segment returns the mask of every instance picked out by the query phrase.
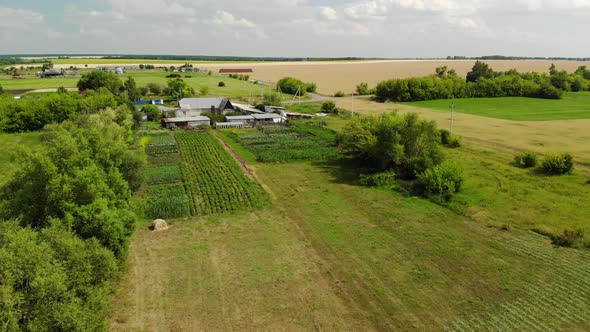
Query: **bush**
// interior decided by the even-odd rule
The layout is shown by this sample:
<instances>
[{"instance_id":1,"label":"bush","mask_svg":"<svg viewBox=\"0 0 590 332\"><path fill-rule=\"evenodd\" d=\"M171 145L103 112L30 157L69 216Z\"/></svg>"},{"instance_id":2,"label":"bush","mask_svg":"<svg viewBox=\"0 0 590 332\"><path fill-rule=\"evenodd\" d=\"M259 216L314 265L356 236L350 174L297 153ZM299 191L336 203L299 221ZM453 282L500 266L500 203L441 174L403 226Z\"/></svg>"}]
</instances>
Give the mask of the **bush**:
<instances>
[{"instance_id":1,"label":"bush","mask_svg":"<svg viewBox=\"0 0 590 332\"><path fill-rule=\"evenodd\" d=\"M450 141L451 135L450 131L445 129L444 129L439 130L439 131L441 139L441 144L444 145L448 145Z\"/></svg>"},{"instance_id":2,"label":"bush","mask_svg":"<svg viewBox=\"0 0 590 332\"><path fill-rule=\"evenodd\" d=\"M316 83L307 83L306 90L306 92L315 93L317 91L317 87Z\"/></svg>"},{"instance_id":3,"label":"bush","mask_svg":"<svg viewBox=\"0 0 590 332\"><path fill-rule=\"evenodd\" d=\"M336 106L336 104L332 101L326 101L322 103L321 108L322 112L327 113L336 113L338 112Z\"/></svg>"},{"instance_id":4,"label":"bush","mask_svg":"<svg viewBox=\"0 0 590 332\"><path fill-rule=\"evenodd\" d=\"M450 140L447 146L450 148L457 148L462 146L461 139L460 137L456 136L452 135L454 136L451 136Z\"/></svg>"},{"instance_id":5,"label":"bush","mask_svg":"<svg viewBox=\"0 0 590 332\"><path fill-rule=\"evenodd\" d=\"M181 75L177 73L173 73L168 75L167 74L166 78L180 78L181 76Z\"/></svg>"},{"instance_id":6,"label":"bush","mask_svg":"<svg viewBox=\"0 0 590 332\"><path fill-rule=\"evenodd\" d=\"M580 228L576 230L564 230L563 234L559 235L555 235L551 236L552 241L554 245L564 247L573 247L576 243L584 238L584 232Z\"/></svg>"},{"instance_id":7,"label":"bush","mask_svg":"<svg viewBox=\"0 0 590 332\"><path fill-rule=\"evenodd\" d=\"M418 176L418 182L425 194L435 195L440 196L448 200L457 192L460 191L462 183L464 181L462 168L452 163L446 162L428 169Z\"/></svg>"},{"instance_id":8,"label":"bush","mask_svg":"<svg viewBox=\"0 0 590 332\"><path fill-rule=\"evenodd\" d=\"M537 164L537 156L535 153L531 152L525 152L515 155L514 159L514 163L518 166L524 168L528 168L535 167Z\"/></svg>"},{"instance_id":9,"label":"bush","mask_svg":"<svg viewBox=\"0 0 590 332\"><path fill-rule=\"evenodd\" d=\"M364 82L357 85L356 90L357 94L362 95L366 95L370 94L370 90L368 86L368 83L364 83Z\"/></svg>"},{"instance_id":10,"label":"bush","mask_svg":"<svg viewBox=\"0 0 590 332\"><path fill-rule=\"evenodd\" d=\"M392 187L396 186L396 180L395 182L396 177L395 173L391 171L386 172L378 173L375 174L363 175L360 176L360 184L365 186L376 187Z\"/></svg>"},{"instance_id":11,"label":"bush","mask_svg":"<svg viewBox=\"0 0 590 332\"><path fill-rule=\"evenodd\" d=\"M298 79L291 77L285 77L278 81L277 85L283 93L294 95L298 93L302 96L307 92L315 92L315 83L305 83Z\"/></svg>"},{"instance_id":12,"label":"bush","mask_svg":"<svg viewBox=\"0 0 590 332\"><path fill-rule=\"evenodd\" d=\"M218 87L225 87L225 85L226 87L225 82L222 81L218 83Z\"/></svg>"},{"instance_id":13,"label":"bush","mask_svg":"<svg viewBox=\"0 0 590 332\"><path fill-rule=\"evenodd\" d=\"M558 175L571 174L573 170L574 166L574 161L572 155L568 153L562 154L551 154L546 156L542 163L540 168L542 172L546 174L553 175Z\"/></svg>"},{"instance_id":14,"label":"bush","mask_svg":"<svg viewBox=\"0 0 590 332\"><path fill-rule=\"evenodd\" d=\"M344 97L345 95L345 93L341 91L339 91L335 93L334 96L335 97Z\"/></svg>"}]
</instances>

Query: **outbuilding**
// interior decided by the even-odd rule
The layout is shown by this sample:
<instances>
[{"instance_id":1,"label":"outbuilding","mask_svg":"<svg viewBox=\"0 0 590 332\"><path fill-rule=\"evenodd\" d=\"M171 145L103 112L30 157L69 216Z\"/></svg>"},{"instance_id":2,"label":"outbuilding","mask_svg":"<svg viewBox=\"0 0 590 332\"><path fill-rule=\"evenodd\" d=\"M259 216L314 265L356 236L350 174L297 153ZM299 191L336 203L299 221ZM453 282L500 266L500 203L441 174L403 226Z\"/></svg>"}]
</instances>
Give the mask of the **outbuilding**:
<instances>
[{"instance_id":1,"label":"outbuilding","mask_svg":"<svg viewBox=\"0 0 590 332\"><path fill-rule=\"evenodd\" d=\"M233 111L235 110L231 102L226 98L184 98L179 101L180 110L183 115L187 116L200 115L201 112L212 112L210 111L218 112Z\"/></svg>"},{"instance_id":2,"label":"outbuilding","mask_svg":"<svg viewBox=\"0 0 590 332\"><path fill-rule=\"evenodd\" d=\"M282 123L284 119L280 114L272 113L267 113L265 114L253 114L251 115L255 120L258 123Z\"/></svg>"},{"instance_id":3,"label":"outbuilding","mask_svg":"<svg viewBox=\"0 0 590 332\"><path fill-rule=\"evenodd\" d=\"M255 123L255 118L252 116L254 115L241 115L237 116L225 116L226 122L232 123L236 123L251 124Z\"/></svg>"},{"instance_id":4,"label":"outbuilding","mask_svg":"<svg viewBox=\"0 0 590 332\"><path fill-rule=\"evenodd\" d=\"M193 127L204 126L208 126L212 123L209 118L204 116L197 116L193 117L186 117L166 118L162 119L162 125L169 129L173 129L179 127L183 127L188 126Z\"/></svg>"}]
</instances>

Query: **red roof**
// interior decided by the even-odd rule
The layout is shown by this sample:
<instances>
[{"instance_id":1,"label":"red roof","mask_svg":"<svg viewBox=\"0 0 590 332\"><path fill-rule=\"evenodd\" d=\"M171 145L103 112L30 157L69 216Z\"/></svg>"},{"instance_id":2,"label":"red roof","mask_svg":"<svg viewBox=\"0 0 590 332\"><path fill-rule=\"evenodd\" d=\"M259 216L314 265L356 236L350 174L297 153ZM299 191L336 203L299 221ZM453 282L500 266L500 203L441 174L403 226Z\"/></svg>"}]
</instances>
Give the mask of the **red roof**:
<instances>
[{"instance_id":1,"label":"red roof","mask_svg":"<svg viewBox=\"0 0 590 332\"><path fill-rule=\"evenodd\" d=\"M236 68L234 69L220 69L219 73L252 73L253 71L252 69L248 68Z\"/></svg>"}]
</instances>

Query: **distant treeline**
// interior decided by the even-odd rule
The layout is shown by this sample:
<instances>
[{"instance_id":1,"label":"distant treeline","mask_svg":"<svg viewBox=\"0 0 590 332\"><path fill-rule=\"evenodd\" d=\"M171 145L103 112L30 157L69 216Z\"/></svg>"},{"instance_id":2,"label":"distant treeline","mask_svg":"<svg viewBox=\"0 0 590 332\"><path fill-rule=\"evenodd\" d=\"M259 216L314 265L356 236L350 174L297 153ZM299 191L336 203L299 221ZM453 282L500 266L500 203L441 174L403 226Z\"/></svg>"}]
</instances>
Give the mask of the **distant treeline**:
<instances>
[{"instance_id":1,"label":"distant treeline","mask_svg":"<svg viewBox=\"0 0 590 332\"><path fill-rule=\"evenodd\" d=\"M486 56L473 57L459 56L447 56L446 60L549 60L554 61L558 60L575 61L590 61L590 57L530 57L514 56L492 55Z\"/></svg>"},{"instance_id":2,"label":"distant treeline","mask_svg":"<svg viewBox=\"0 0 590 332\"><path fill-rule=\"evenodd\" d=\"M458 98L491 97L527 97L553 99L560 99L566 91L590 91L590 70L581 65L573 74L565 71L558 71L553 64L548 73L520 73L514 69L504 72L495 72L485 63L477 61L464 80L453 69L449 70L446 66L437 68L435 75L418 78L397 79L387 80L378 84L375 92L377 100L382 101L410 102L415 101Z\"/></svg>"}]
</instances>

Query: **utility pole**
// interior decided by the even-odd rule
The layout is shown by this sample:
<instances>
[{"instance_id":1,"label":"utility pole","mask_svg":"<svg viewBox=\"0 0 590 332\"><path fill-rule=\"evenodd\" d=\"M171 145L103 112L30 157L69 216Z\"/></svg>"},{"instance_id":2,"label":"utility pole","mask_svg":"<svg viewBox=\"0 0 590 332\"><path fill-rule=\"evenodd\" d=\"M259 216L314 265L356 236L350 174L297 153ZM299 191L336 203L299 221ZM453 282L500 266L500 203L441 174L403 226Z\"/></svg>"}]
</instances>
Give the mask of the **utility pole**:
<instances>
[{"instance_id":1,"label":"utility pole","mask_svg":"<svg viewBox=\"0 0 590 332\"><path fill-rule=\"evenodd\" d=\"M351 94L352 104L352 116L354 116L355 110L354 97L355 93L354 92Z\"/></svg>"},{"instance_id":2,"label":"utility pole","mask_svg":"<svg viewBox=\"0 0 590 332\"><path fill-rule=\"evenodd\" d=\"M452 135L453 131L454 115L455 108L455 104L456 103L452 102L451 109L451 113L450 128L450 132Z\"/></svg>"}]
</instances>

